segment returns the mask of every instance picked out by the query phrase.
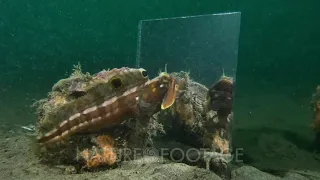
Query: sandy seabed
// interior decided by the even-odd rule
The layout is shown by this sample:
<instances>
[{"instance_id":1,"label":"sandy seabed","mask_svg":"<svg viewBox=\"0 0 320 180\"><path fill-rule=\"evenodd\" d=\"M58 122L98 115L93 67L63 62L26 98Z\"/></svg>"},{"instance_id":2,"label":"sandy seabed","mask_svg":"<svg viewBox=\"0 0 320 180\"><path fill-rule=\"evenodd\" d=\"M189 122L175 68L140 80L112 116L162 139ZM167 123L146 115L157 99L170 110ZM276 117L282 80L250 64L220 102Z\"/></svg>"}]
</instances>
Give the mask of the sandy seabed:
<instances>
[{"instance_id":1,"label":"sandy seabed","mask_svg":"<svg viewBox=\"0 0 320 180\"><path fill-rule=\"evenodd\" d=\"M93 179L97 180L101 179L138 180L148 179L167 180L167 179L178 180L198 179L205 180L219 180L221 178L211 171L195 167L180 163L176 163L162 160L158 157L149 156L136 160L125 162L119 168L97 172L87 172L80 174L69 174L65 173L65 167L52 167L40 163L36 157L29 149L28 138L24 135L20 133L14 133L11 131L6 133L2 132L0 136L2 140L0 144L0 151L2 155L0 157L0 180L17 180L21 179L26 180L30 179L37 180L51 179L54 180L74 180L86 180ZM251 166L241 165L241 166L233 168L232 175L232 179L241 180L282 180L280 179L289 180L302 180L319 179L320 175L313 172L294 172L294 171L285 173L282 177L272 175L261 171Z\"/></svg>"}]
</instances>

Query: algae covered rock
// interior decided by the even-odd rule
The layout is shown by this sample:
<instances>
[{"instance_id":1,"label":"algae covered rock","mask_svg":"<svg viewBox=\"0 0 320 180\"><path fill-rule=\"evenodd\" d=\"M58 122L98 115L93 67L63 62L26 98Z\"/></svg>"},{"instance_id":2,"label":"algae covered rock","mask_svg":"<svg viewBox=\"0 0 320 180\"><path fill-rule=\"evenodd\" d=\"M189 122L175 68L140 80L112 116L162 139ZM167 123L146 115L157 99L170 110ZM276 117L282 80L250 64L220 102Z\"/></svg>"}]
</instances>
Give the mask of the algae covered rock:
<instances>
[{"instance_id":1,"label":"algae covered rock","mask_svg":"<svg viewBox=\"0 0 320 180\"><path fill-rule=\"evenodd\" d=\"M320 132L320 86L317 86L316 91L313 95L312 97L311 106L312 110L313 108L314 116L314 121L312 125L313 130L317 132Z\"/></svg>"},{"instance_id":2,"label":"algae covered rock","mask_svg":"<svg viewBox=\"0 0 320 180\"><path fill-rule=\"evenodd\" d=\"M311 125L312 130L315 132L315 141L314 143L318 150L319 148L320 150L320 84L318 87L317 85L316 92L313 94L311 102L311 107L313 111L313 123Z\"/></svg>"}]
</instances>

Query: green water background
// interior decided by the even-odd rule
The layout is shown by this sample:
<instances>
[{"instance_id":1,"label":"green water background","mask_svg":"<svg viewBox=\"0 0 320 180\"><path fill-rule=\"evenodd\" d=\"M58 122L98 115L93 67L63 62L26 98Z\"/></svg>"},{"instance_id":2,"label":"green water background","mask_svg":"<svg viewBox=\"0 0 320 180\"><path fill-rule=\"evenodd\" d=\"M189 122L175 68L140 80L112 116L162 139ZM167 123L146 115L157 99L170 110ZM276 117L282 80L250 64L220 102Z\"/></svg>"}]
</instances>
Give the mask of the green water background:
<instances>
[{"instance_id":1,"label":"green water background","mask_svg":"<svg viewBox=\"0 0 320 180\"><path fill-rule=\"evenodd\" d=\"M0 123L19 124L25 125L35 122L34 111L30 109L30 105L37 99L43 98L57 80L67 77L75 63L81 62L84 71L97 72L103 68L107 68L127 66L135 66L137 42L138 22L143 19L162 18L236 11L242 12L242 17L239 48L239 57L236 92L235 113L239 119L250 119L254 122L268 122L275 127L281 126L284 121L297 127L303 126L305 130L311 122L311 110L307 107L316 84L320 84L320 33L320 13L318 9L320 2L315 0L300 1L274 0L265 1L241 0L225 0L221 1L203 0L188 0L180 1L164 0L114 1L104 0L32 1L26 2L15 0L0 2ZM301 109L291 108L291 102L296 103ZM284 97L287 103L277 97ZM294 118L287 115L295 113ZM258 106L260 111L254 112ZM272 120L268 121L269 115Z\"/></svg>"}]
</instances>

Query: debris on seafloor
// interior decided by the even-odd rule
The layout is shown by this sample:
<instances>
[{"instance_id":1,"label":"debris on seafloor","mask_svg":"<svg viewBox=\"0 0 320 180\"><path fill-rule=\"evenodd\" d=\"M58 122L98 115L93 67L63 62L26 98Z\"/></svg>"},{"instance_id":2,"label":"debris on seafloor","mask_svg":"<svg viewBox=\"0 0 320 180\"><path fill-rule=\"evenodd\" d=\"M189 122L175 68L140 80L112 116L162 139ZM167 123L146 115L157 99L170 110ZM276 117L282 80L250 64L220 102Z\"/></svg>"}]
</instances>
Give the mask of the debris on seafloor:
<instances>
[{"instance_id":1,"label":"debris on seafloor","mask_svg":"<svg viewBox=\"0 0 320 180\"><path fill-rule=\"evenodd\" d=\"M30 132L34 132L35 130L35 126L31 124L29 125L23 126L19 125L15 125L21 128Z\"/></svg>"},{"instance_id":2,"label":"debris on seafloor","mask_svg":"<svg viewBox=\"0 0 320 180\"><path fill-rule=\"evenodd\" d=\"M232 110L233 92L233 82L231 78L223 76L209 89L205 86L191 80L186 72L170 73L163 72L153 79L149 79L147 71L143 69L125 68L105 70L93 75L81 73L81 66L77 65L70 77L59 81L54 85L47 98L36 102L37 108L38 121L36 127L36 131L39 136L37 140L38 149L37 153L43 162L54 164L72 164L79 169L94 169L102 166L115 167L125 159L123 155L128 149L153 147L161 148L169 144L167 137L173 135L176 142L180 142L181 148L206 148L210 151L202 154L202 158L197 165L204 164L208 168L208 161L211 169L219 175L224 175L230 158L229 141L229 118ZM161 146L157 146L153 141L154 137L158 142L163 142ZM162 131L163 136L156 136ZM175 144L174 149L179 145Z\"/></svg>"}]
</instances>

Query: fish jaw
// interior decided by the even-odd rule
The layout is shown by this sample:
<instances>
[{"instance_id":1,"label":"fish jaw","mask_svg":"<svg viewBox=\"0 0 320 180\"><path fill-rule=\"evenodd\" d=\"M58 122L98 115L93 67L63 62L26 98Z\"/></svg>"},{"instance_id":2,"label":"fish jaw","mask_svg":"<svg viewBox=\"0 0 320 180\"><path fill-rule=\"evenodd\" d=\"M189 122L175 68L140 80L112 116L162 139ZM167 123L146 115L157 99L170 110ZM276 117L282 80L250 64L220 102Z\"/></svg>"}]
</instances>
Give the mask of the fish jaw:
<instances>
[{"instance_id":1,"label":"fish jaw","mask_svg":"<svg viewBox=\"0 0 320 180\"><path fill-rule=\"evenodd\" d=\"M163 110L168 108L172 106L174 103L177 96L177 92L179 87L177 83L176 85L176 79L174 78L172 78L171 82L169 84L167 92L165 96L162 101L161 108Z\"/></svg>"},{"instance_id":2,"label":"fish jaw","mask_svg":"<svg viewBox=\"0 0 320 180\"><path fill-rule=\"evenodd\" d=\"M160 105L168 90L169 83L170 81L170 77L166 75L163 76L161 75L147 82L141 92L139 99L139 110L141 115L144 116L148 116L152 115L158 111L160 110Z\"/></svg>"}]
</instances>

